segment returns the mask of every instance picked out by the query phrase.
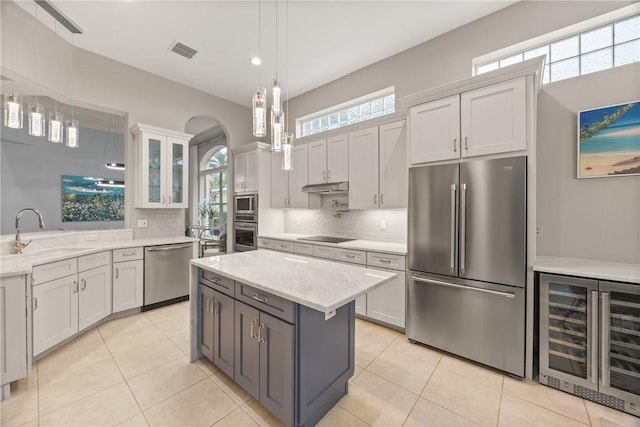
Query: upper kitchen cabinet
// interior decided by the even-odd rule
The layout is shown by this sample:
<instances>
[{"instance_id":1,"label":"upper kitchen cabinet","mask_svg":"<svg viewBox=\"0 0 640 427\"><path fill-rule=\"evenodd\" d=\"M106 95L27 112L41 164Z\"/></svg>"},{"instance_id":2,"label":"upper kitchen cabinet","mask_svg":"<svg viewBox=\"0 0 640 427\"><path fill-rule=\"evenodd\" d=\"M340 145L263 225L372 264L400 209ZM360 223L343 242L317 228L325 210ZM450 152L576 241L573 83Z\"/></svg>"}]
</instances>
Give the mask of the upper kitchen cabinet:
<instances>
[{"instance_id":1,"label":"upper kitchen cabinet","mask_svg":"<svg viewBox=\"0 0 640 427\"><path fill-rule=\"evenodd\" d=\"M432 162L528 150L534 138L530 130L535 119L535 105L536 85L540 84L538 70L542 63L539 58L496 71L405 97L399 101L400 105L404 105L410 108L409 141L409 160L411 165Z\"/></svg>"},{"instance_id":2,"label":"upper kitchen cabinet","mask_svg":"<svg viewBox=\"0 0 640 427\"><path fill-rule=\"evenodd\" d=\"M314 141L307 143L308 149L308 184L320 184L332 182L344 182L349 180L349 165L348 134L341 134L324 139Z\"/></svg>"},{"instance_id":3,"label":"upper kitchen cabinet","mask_svg":"<svg viewBox=\"0 0 640 427\"><path fill-rule=\"evenodd\" d=\"M292 163L294 167L291 171L282 170L283 152L277 152L272 153L271 162L271 208L320 208L320 196L301 191L302 187L308 184L308 144L299 144L292 147Z\"/></svg>"},{"instance_id":4,"label":"upper kitchen cabinet","mask_svg":"<svg viewBox=\"0 0 640 427\"><path fill-rule=\"evenodd\" d=\"M349 133L349 209L400 208L407 206L407 200L408 184L407 180L406 131L405 120L373 127Z\"/></svg>"},{"instance_id":5,"label":"upper kitchen cabinet","mask_svg":"<svg viewBox=\"0 0 640 427\"><path fill-rule=\"evenodd\" d=\"M234 150L234 193L258 193L260 189L259 186L259 178L261 173L268 172L269 168L268 152L270 147L267 143L255 142L246 145ZM263 171L259 170L262 166L266 169Z\"/></svg>"},{"instance_id":6,"label":"upper kitchen cabinet","mask_svg":"<svg viewBox=\"0 0 640 427\"><path fill-rule=\"evenodd\" d=\"M135 137L136 151L136 183L137 189L136 208L188 208L188 143L192 135L141 124L137 124L130 130Z\"/></svg>"}]
</instances>

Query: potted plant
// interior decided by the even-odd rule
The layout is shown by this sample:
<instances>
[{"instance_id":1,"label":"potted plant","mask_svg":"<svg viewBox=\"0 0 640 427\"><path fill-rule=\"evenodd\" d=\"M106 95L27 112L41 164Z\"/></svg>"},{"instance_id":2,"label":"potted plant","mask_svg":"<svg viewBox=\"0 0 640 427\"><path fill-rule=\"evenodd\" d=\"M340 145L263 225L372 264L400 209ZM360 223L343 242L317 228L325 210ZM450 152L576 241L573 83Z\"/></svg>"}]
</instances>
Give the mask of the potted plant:
<instances>
[{"instance_id":1,"label":"potted plant","mask_svg":"<svg viewBox=\"0 0 640 427\"><path fill-rule=\"evenodd\" d=\"M218 214L216 204L209 200L206 200L200 204L199 211L200 216L204 219L205 224L209 223L208 224L211 229L213 229L214 223L214 218L216 218Z\"/></svg>"}]
</instances>

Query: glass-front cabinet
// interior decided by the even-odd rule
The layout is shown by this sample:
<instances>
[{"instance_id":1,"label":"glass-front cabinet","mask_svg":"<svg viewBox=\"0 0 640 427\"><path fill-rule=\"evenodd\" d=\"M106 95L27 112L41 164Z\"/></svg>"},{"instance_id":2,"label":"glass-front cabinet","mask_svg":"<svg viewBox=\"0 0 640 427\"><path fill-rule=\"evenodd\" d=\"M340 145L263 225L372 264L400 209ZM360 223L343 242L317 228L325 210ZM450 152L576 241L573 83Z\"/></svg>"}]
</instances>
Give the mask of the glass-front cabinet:
<instances>
[{"instance_id":1,"label":"glass-front cabinet","mask_svg":"<svg viewBox=\"0 0 640 427\"><path fill-rule=\"evenodd\" d=\"M136 208L187 208L188 195L188 143L191 135L176 132L146 125L138 124L131 129L135 138L137 158L136 189Z\"/></svg>"}]
</instances>

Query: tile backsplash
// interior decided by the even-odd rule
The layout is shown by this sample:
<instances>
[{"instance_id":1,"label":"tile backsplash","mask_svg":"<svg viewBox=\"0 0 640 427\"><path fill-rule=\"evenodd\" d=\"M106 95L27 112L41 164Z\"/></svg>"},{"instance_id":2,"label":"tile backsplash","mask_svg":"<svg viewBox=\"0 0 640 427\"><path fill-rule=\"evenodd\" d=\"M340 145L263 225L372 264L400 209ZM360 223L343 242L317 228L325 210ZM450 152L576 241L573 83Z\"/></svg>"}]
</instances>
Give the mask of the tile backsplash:
<instances>
[{"instance_id":1,"label":"tile backsplash","mask_svg":"<svg viewBox=\"0 0 640 427\"><path fill-rule=\"evenodd\" d=\"M348 203L348 196L333 196L323 195L321 209L295 209L285 210L285 232L303 234L335 236L395 243L405 243L407 239L407 209L400 209L347 210L347 206L332 208L333 199L340 204ZM342 211L339 218L334 216L336 211ZM381 222L384 222L385 229L381 230Z\"/></svg>"},{"instance_id":2,"label":"tile backsplash","mask_svg":"<svg viewBox=\"0 0 640 427\"><path fill-rule=\"evenodd\" d=\"M134 231L134 236L136 239L174 236L185 236L185 213L184 209L131 209L131 220L130 224ZM146 219L148 223L148 228L137 228L137 221L140 219Z\"/></svg>"}]
</instances>

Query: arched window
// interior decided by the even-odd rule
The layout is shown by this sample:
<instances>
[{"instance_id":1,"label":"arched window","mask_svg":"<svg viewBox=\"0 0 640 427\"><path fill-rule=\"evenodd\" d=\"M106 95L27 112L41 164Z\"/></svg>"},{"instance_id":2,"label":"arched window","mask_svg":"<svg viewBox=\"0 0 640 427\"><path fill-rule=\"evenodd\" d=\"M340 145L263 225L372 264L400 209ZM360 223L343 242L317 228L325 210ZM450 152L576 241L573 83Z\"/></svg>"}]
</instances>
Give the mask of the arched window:
<instances>
[{"instance_id":1,"label":"arched window","mask_svg":"<svg viewBox=\"0 0 640 427\"><path fill-rule=\"evenodd\" d=\"M204 209L213 214L215 227L213 233L218 234L221 227L226 226L227 216L227 202L228 198L227 183L227 146L216 146L207 152L203 157L200 164L200 189L199 206L201 214Z\"/></svg>"}]
</instances>

